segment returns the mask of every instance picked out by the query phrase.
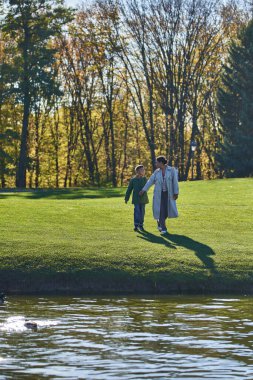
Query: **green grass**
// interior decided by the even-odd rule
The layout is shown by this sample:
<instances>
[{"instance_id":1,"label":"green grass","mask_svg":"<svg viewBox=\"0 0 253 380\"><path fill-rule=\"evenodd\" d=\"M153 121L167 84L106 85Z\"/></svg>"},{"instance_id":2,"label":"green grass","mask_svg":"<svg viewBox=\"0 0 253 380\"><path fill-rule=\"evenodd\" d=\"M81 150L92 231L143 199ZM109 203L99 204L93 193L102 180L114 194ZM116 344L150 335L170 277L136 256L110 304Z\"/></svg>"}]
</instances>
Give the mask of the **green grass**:
<instances>
[{"instance_id":1,"label":"green grass","mask_svg":"<svg viewBox=\"0 0 253 380\"><path fill-rule=\"evenodd\" d=\"M157 232L151 209L152 191L149 192L150 203L146 208L145 233L134 233L133 228L133 206L124 204L124 189L98 189L44 190L21 192L10 191L0 192L0 288L7 292L55 292L59 291L108 292L151 292L164 293L168 292L207 291L242 291L253 292L253 235L252 231L253 209L253 179L229 179L223 180L190 182L180 183L180 197L178 201L179 218L168 220L169 236L162 236Z\"/></svg>"}]
</instances>

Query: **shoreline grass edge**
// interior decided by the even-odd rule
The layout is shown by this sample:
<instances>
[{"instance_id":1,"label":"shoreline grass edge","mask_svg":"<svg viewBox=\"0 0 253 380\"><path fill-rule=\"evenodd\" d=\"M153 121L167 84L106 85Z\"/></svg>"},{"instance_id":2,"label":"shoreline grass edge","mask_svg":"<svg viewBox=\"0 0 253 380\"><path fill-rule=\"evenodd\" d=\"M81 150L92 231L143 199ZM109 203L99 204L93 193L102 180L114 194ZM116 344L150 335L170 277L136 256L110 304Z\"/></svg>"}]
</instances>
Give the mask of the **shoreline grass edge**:
<instances>
[{"instance_id":1,"label":"shoreline grass edge","mask_svg":"<svg viewBox=\"0 0 253 380\"><path fill-rule=\"evenodd\" d=\"M141 276L124 273L120 271L112 272L101 271L91 272L79 272L75 273L71 272L62 273L36 272L36 271L27 273L8 270L6 271L0 271L0 288L6 295L35 295L39 294L56 295L73 295L77 294L84 295L140 295L144 294L161 295L180 295L193 294L197 295L214 294L232 294L249 295L253 294L253 279L250 273L234 278L229 277L225 274L220 273L216 275L196 277L183 273L179 276L175 274L165 273L153 274Z\"/></svg>"}]
</instances>

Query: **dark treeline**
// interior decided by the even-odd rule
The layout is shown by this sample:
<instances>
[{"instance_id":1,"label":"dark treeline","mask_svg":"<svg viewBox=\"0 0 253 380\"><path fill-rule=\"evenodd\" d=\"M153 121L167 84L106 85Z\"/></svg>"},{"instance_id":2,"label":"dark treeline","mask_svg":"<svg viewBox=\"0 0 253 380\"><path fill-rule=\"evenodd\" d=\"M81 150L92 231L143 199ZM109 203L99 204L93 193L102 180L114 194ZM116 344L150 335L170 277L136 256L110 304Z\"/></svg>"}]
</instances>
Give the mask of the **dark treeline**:
<instances>
[{"instance_id":1,"label":"dark treeline","mask_svg":"<svg viewBox=\"0 0 253 380\"><path fill-rule=\"evenodd\" d=\"M223 86L222 75L232 41L237 41L239 31L248 23L250 14L245 7L241 9L232 1L202 0L98 0L86 5L81 3L77 10L64 7L61 0L10 0L2 3L0 39L0 187L62 187L111 184L115 186L123 184L131 175L136 164L143 163L150 173L154 168L156 154L166 154L170 164L176 166L181 180L223 177L227 172L217 160L224 138L224 129L218 113L217 100L218 89ZM193 157L190 144L194 141L197 147Z\"/></svg>"}]
</instances>

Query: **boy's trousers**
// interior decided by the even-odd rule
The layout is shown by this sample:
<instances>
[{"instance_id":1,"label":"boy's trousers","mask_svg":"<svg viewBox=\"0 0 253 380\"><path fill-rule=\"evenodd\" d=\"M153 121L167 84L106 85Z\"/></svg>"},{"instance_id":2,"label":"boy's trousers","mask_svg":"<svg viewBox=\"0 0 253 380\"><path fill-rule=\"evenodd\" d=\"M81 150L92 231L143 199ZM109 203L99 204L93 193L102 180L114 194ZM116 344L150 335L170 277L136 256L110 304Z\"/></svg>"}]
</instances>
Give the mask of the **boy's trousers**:
<instances>
[{"instance_id":1,"label":"boy's trousers","mask_svg":"<svg viewBox=\"0 0 253 380\"><path fill-rule=\"evenodd\" d=\"M143 227L145 212L145 204L135 204L134 207L134 226L136 227L141 226L139 227Z\"/></svg>"}]
</instances>

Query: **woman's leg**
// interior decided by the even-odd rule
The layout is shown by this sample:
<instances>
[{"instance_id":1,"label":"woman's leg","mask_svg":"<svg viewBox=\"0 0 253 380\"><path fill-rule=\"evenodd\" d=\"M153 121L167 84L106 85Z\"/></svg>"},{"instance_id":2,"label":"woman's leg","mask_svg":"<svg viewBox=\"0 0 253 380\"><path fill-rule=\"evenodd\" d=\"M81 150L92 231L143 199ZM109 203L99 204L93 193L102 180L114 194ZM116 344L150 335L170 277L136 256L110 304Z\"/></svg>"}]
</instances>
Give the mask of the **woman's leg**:
<instances>
[{"instance_id":1,"label":"woman's leg","mask_svg":"<svg viewBox=\"0 0 253 380\"><path fill-rule=\"evenodd\" d=\"M160 211L159 224L163 231L167 230L166 225L166 220L168 216L168 192L163 192L162 190L161 199L161 204Z\"/></svg>"}]
</instances>

